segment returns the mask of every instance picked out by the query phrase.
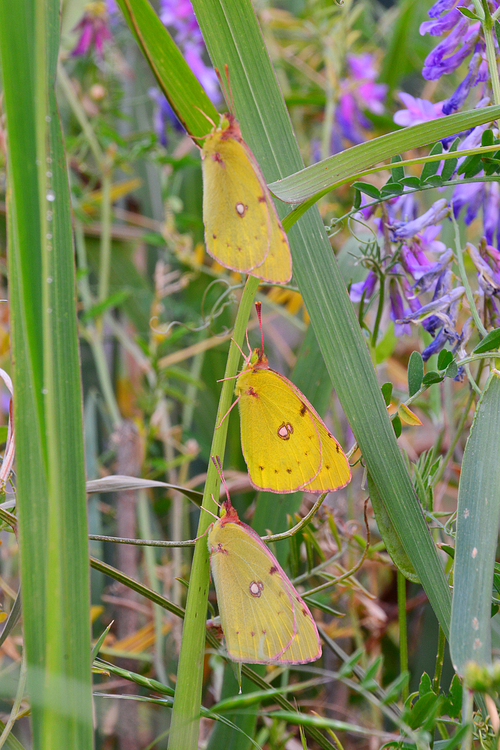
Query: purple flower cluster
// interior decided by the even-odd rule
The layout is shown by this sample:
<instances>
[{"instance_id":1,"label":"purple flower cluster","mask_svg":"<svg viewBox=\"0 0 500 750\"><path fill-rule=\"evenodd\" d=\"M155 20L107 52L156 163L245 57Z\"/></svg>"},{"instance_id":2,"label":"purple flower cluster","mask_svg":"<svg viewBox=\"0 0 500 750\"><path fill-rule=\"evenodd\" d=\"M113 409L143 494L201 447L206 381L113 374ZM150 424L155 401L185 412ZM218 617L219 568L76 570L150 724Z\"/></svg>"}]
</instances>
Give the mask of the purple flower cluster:
<instances>
[{"instance_id":1,"label":"purple flower cluster","mask_svg":"<svg viewBox=\"0 0 500 750\"><path fill-rule=\"evenodd\" d=\"M380 284L387 290L390 303L390 317L394 322L396 335L410 332L409 323L419 323L434 339L422 354L424 361L448 344L453 351L462 351L473 330L472 319L468 319L458 332L457 325L465 290L453 272L454 252L438 239L442 221L452 213L456 219L462 214L464 222L469 227L476 220L481 209L483 223L479 245L468 242L465 249L477 273L476 298L482 308L482 316L486 325L500 326L500 185L496 182L465 182L455 187L450 203L441 197L425 212L420 211L414 195L406 194L385 202L385 220L375 220L380 238L379 245L387 253L382 260L367 253L364 262L370 270L365 281L351 286L351 300L369 302ZM404 93L398 94L406 108L396 112L394 119L397 124L406 127L446 116L462 107L474 87L483 84L476 97L476 106L484 106L489 102L491 91L483 30L480 21L462 14L459 0L438 0L429 11L430 20L421 24L420 33L444 37L426 58L423 73L424 79L433 80L456 71L468 58L467 73L448 100L435 104ZM459 152L480 145L484 131L490 126L486 124L470 130L457 149L458 166L464 161ZM500 6L500 0L485 0L491 13ZM370 208L359 210L365 220L370 217ZM500 55L496 38L493 43L498 64Z\"/></svg>"},{"instance_id":2,"label":"purple flower cluster","mask_svg":"<svg viewBox=\"0 0 500 750\"><path fill-rule=\"evenodd\" d=\"M364 54L359 56L351 55L347 56L348 76L340 81L340 95L335 114L336 126L333 130L332 137L332 153L342 150L341 137L345 138L352 143L359 143L365 140L361 128L369 128L371 123L364 113L364 109L377 114L382 114L384 110L384 102L387 91L387 85L375 83L378 73L372 54Z\"/></svg>"},{"instance_id":3,"label":"purple flower cluster","mask_svg":"<svg viewBox=\"0 0 500 750\"><path fill-rule=\"evenodd\" d=\"M452 267L454 252L438 239L441 228L440 222L450 215L450 207L445 199L439 199L423 214L417 216L417 203L411 195L404 195L388 202L385 223L380 220L375 220L380 235L385 239L383 247L387 247L387 237L396 248L394 254L386 257L380 262L374 263L367 256L364 263L372 268L364 281L351 285L350 294L352 302L369 301L376 291L379 282L387 285L390 304L390 317L395 325L395 335L411 334L410 323L419 323L434 339L422 353L424 361L448 344L455 350L463 343L464 330L460 334L456 329L460 303L464 293L464 286L456 286Z\"/></svg>"},{"instance_id":4,"label":"purple flower cluster","mask_svg":"<svg viewBox=\"0 0 500 750\"><path fill-rule=\"evenodd\" d=\"M463 4L458 0L438 0L427 13L432 19L421 24L420 31L422 35L428 33L432 36L446 35L426 58L422 73L425 80L435 80L456 70L470 56L467 74L451 96L443 103L442 112L446 115L458 110L464 103L473 87L481 83L488 84L489 78L486 57L486 49L480 21L465 17L458 8ZM492 12L498 7L498 0L487 0ZM474 6L468 6L471 11ZM498 58L498 45L496 48Z\"/></svg>"}]
</instances>

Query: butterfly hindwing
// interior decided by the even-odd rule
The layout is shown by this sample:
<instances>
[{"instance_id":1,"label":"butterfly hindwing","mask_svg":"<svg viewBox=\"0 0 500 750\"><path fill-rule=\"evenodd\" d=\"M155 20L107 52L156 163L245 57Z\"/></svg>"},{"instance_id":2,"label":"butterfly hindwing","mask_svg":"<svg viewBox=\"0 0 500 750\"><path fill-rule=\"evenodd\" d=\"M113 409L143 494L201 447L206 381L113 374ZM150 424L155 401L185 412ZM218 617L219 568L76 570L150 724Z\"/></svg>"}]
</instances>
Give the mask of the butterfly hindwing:
<instances>
[{"instance_id":1,"label":"butterfly hindwing","mask_svg":"<svg viewBox=\"0 0 500 750\"><path fill-rule=\"evenodd\" d=\"M214 524L208 536L208 545L211 552L211 565L212 575L216 588L222 627L229 656L236 661L251 663L274 663L283 664L304 663L316 660L322 654L316 626L309 610L270 551L251 528L240 522L226 522L222 519Z\"/></svg>"},{"instance_id":2,"label":"butterfly hindwing","mask_svg":"<svg viewBox=\"0 0 500 750\"><path fill-rule=\"evenodd\" d=\"M221 127L217 128L206 138L202 150L202 166L204 187L203 206L206 245L209 253L224 266L233 270L252 274L272 283L286 283L291 277L291 259L287 236L277 215L274 203L261 171L251 151L242 139L238 124L232 116L224 115Z\"/></svg>"},{"instance_id":3,"label":"butterfly hindwing","mask_svg":"<svg viewBox=\"0 0 500 750\"><path fill-rule=\"evenodd\" d=\"M249 469L251 481L259 489L281 492L297 491L314 478L320 469L322 457L317 427L300 399L280 378L277 374L268 369L253 369L238 376L236 388L240 395L239 405L240 409L242 450Z\"/></svg>"},{"instance_id":4,"label":"butterfly hindwing","mask_svg":"<svg viewBox=\"0 0 500 750\"><path fill-rule=\"evenodd\" d=\"M267 367L267 358L260 354L257 362L244 369L237 379L236 390L239 397L242 448L252 483L256 488L277 492L291 492L303 489L310 492L332 491L344 486L350 481L351 474L349 464L340 446L306 398L288 379Z\"/></svg>"}]
</instances>

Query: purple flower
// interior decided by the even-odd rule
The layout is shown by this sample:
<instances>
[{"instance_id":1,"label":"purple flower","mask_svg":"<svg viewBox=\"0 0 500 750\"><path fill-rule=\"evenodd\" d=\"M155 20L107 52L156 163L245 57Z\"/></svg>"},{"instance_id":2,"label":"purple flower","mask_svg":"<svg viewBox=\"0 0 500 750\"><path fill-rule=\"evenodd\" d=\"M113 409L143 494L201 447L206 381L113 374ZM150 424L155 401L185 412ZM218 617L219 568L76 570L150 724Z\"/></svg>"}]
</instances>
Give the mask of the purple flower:
<instances>
[{"instance_id":1,"label":"purple flower","mask_svg":"<svg viewBox=\"0 0 500 750\"><path fill-rule=\"evenodd\" d=\"M407 239L412 237L430 225L436 224L444 218L449 215L450 210L447 203L446 199L438 199L431 207L430 209L419 217L411 221L394 221L391 226L394 239L397 240Z\"/></svg>"},{"instance_id":2,"label":"purple flower","mask_svg":"<svg viewBox=\"0 0 500 750\"><path fill-rule=\"evenodd\" d=\"M105 41L110 40L112 36L108 28L108 24L109 18L105 2L93 2L85 5L85 12L79 23L72 30L81 32L79 38L72 52L72 56L82 56L86 54L93 45L99 57L103 57L103 46Z\"/></svg>"},{"instance_id":3,"label":"purple flower","mask_svg":"<svg viewBox=\"0 0 500 750\"><path fill-rule=\"evenodd\" d=\"M397 337L405 334L410 336L411 332L411 326L408 324L402 324L402 320L405 315L403 300L396 278L391 278L389 282L390 312L390 317L394 322L394 332Z\"/></svg>"},{"instance_id":4,"label":"purple flower","mask_svg":"<svg viewBox=\"0 0 500 750\"><path fill-rule=\"evenodd\" d=\"M353 302L360 302L364 294L364 300L366 301L370 299L372 295L379 277L371 270L364 281L358 282L351 284L350 291L350 297Z\"/></svg>"},{"instance_id":5,"label":"purple flower","mask_svg":"<svg viewBox=\"0 0 500 750\"><path fill-rule=\"evenodd\" d=\"M338 151L341 147L338 137L338 129L343 137L354 143L359 143L365 140L361 128L370 128L370 122L364 114L362 110L368 110L376 114L382 114L384 110L383 102L388 88L385 84L377 84L375 80L378 73L373 61L373 56L369 54L364 54L359 56L351 55L347 59L349 71L348 76L340 81L340 94L335 116L337 127L332 134L332 151Z\"/></svg>"},{"instance_id":6,"label":"purple flower","mask_svg":"<svg viewBox=\"0 0 500 750\"><path fill-rule=\"evenodd\" d=\"M415 285L422 292L428 291L434 283L442 274L446 270L446 266L453 262L454 258L453 250L449 249L443 253L437 262L429 265L428 270L422 274Z\"/></svg>"},{"instance_id":7,"label":"purple flower","mask_svg":"<svg viewBox=\"0 0 500 750\"><path fill-rule=\"evenodd\" d=\"M455 7L442 18L434 18L434 20L422 22L419 29L421 35L428 33L432 36L440 36L445 32L451 30L458 22L463 17ZM429 11L429 15L431 15L431 11Z\"/></svg>"},{"instance_id":8,"label":"purple flower","mask_svg":"<svg viewBox=\"0 0 500 750\"><path fill-rule=\"evenodd\" d=\"M410 125L414 125L432 120L442 116L442 102L434 104L424 99L416 98L404 92L399 92L398 95L407 109L397 110L393 118L394 122L399 125L405 127Z\"/></svg>"},{"instance_id":9,"label":"purple flower","mask_svg":"<svg viewBox=\"0 0 500 750\"><path fill-rule=\"evenodd\" d=\"M493 296L491 295L499 296L500 292L500 275L498 267L494 268L495 264L490 254L489 260L492 261L491 266L482 256L482 255L472 243L467 243L466 249L478 273L478 283L480 288L487 297Z\"/></svg>"},{"instance_id":10,"label":"purple flower","mask_svg":"<svg viewBox=\"0 0 500 750\"><path fill-rule=\"evenodd\" d=\"M453 72L470 54L478 40L480 28L480 23L478 22L469 27L469 21L462 16L448 36L437 45L426 58L422 74L426 80L437 80L441 75ZM458 46L458 51L454 51Z\"/></svg>"}]
</instances>

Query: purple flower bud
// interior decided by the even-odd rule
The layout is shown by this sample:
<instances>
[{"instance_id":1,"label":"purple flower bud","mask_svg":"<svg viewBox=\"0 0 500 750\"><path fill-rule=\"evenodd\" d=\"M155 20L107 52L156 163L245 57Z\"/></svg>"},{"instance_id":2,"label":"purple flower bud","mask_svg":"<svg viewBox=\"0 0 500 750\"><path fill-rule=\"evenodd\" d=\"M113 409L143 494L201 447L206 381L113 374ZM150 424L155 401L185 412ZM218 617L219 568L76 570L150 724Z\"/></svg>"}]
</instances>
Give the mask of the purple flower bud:
<instances>
[{"instance_id":1,"label":"purple flower bud","mask_svg":"<svg viewBox=\"0 0 500 750\"><path fill-rule=\"evenodd\" d=\"M419 33L423 35L428 32L432 36L439 36L453 28L462 17L458 9L454 8L441 18L436 18L430 21L422 22L419 28Z\"/></svg>"},{"instance_id":2,"label":"purple flower bud","mask_svg":"<svg viewBox=\"0 0 500 750\"><path fill-rule=\"evenodd\" d=\"M350 288L350 297L352 302L360 302L364 295L364 300L368 302L372 295L379 277L371 270L364 281L353 283Z\"/></svg>"},{"instance_id":3,"label":"purple flower bud","mask_svg":"<svg viewBox=\"0 0 500 750\"><path fill-rule=\"evenodd\" d=\"M422 292L428 291L434 282L442 276L443 272L447 270L445 267L453 261L454 255L452 250L450 248L442 254L439 260L435 263L430 265L429 269L421 275L416 286Z\"/></svg>"},{"instance_id":4,"label":"purple flower bud","mask_svg":"<svg viewBox=\"0 0 500 750\"><path fill-rule=\"evenodd\" d=\"M496 295L498 296L500 292L500 274L491 268L489 264L485 261L475 246L470 243L466 243L466 249L478 273L478 284L486 296Z\"/></svg>"},{"instance_id":5,"label":"purple flower bud","mask_svg":"<svg viewBox=\"0 0 500 750\"><path fill-rule=\"evenodd\" d=\"M391 227L393 234L395 240L409 239L429 225L437 223L450 214L450 210L445 199L438 199L429 210L415 220L406 222L402 221L394 221Z\"/></svg>"},{"instance_id":6,"label":"purple flower bud","mask_svg":"<svg viewBox=\"0 0 500 750\"><path fill-rule=\"evenodd\" d=\"M458 286L449 293L444 295L421 307L418 311L405 316L400 322L405 323L413 321L422 320L428 316L433 315L443 320L444 318L443 311L447 309L451 304L461 298L465 292L465 288L462 286Z\"/></svg>"},{"instance_id":7,"label":"purple flower bud","mask_svg":"<svg viewBox=\"0 0 500 750\"><path fill-rule=\"evenodd\" d=\"M99 57L103 57L103 46L104 42L113 38L107 26L109 19L105 2L94 2L87 5L83 17L73 29L80 31L80 36L72 52L72 56L82 56L86 54L93 45Z\"/></svg>"},{"instance_id":8,"label":"purple flower bud","mask_svg":"<svg viewBox=\"0 0 500 750\"><path fill-rule=\"evenodd\" d=\"M462 17L455 27L446 38L442 40L426 58L422 74L426 80L436 80L442 75L454 71L469 55L472 48L475 44L479 34L480 26L479 22L472 27L474 33L472 35L468 34L468 21ZM458 45L458 51L454 51Z\"/></svg>"},{"instance_id":9,"label":"purple flower bud","mask_svg":"<svg viewBox=\"0 0 500 750\"><path fill-rule=\"evenodd\" d=\"M431 7L428 11L428 15L432 18L436 18L445 13L449 11L456 5L458 0L437 0Z\"/></svg>"},{"instance_id":10,"label":"purple flower bud","mask_svg":"<svg viewBox=\"0 0 500 750\"><path fill-rule=\"evenodd\" d=\"M389 284L390 308L390 317L395 323L394 330L395 336L400 336L404 334L409 335L411 334L411 327L407 324L402 324L405 312L402 297L397 282L395 278L391 278Z\"/></svg>"}]
</instances>

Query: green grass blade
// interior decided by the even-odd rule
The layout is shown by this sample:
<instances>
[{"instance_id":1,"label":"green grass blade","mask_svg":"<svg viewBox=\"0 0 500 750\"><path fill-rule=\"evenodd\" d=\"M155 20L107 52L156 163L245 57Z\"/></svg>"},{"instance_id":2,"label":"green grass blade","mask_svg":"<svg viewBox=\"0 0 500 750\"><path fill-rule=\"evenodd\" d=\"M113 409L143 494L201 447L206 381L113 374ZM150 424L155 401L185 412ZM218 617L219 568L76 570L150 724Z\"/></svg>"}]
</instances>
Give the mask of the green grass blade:
<instances>
[{"instance_id":1,"label":"green grass blade","mask_svg":"<svg viewBox=\"0 0 500 750\"><path fill-rule=\"evenodd\" d=\"M491 601L494 565L498 540L498 528L500 517L500 462L498 458L498 447L500 443L500 377L493 371L477 405L463 459L458 497L454 581L450 639L450 647L452 662L458 674L463 675L464 666L469 660L488 665L491 661Z\"/></svg>"},{"instance_id":2,"label":"green grass blade","mask_svg":"<svg viewBox=\"0 0 500 750\"><path fill-rule=\"evenodd\" d=\"M69 193L64 150L53 88L59 40L59 3L53 0L41 4L28 0L13 5L3 0L0 4L0 49L9 142L9 203L8 208L9 270L17 459L17 488L24 630L35 747L44 748L91 748L93 740L91 692L88 555L84 482L80 384L74 291L75 285Z\"/></svg>"}]
</instances>

